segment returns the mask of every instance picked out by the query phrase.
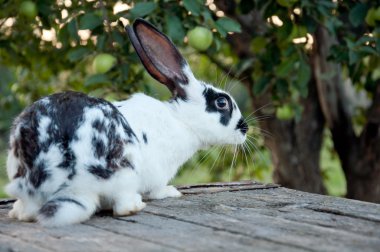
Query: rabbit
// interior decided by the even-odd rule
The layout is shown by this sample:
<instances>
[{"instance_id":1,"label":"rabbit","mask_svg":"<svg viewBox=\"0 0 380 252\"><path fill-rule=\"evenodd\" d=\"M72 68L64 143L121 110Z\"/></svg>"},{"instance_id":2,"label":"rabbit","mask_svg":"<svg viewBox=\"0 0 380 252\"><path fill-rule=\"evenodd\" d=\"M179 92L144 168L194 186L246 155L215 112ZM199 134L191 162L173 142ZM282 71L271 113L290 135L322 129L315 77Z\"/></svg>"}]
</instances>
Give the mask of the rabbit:
<instances>
[{"instance_id":1,"label":"rabbit","mask_svg":"<svg viewBox=\"0 0 380 252\"><path fill-rule=\"evenodd\" d=\"M140 93L134 94L127 100L113 103L78 92L70 91L50 95L37 101L25 109L14 121L10 135L7 163L7 172L11 182L6 187L7 193L17 199L9 213L9 217L24 221L36 221L44 226L53 227L85 222L97 211L104 209L112 209L115 216L128 216L141 210L147 205L143 201L142 195L148 199L163 199L167 197L180 197L181 193L175 187L168 184L181 166L197 151L214 145L241 144L245 141L248 127L235 101L228 93L196 79L186 61L169 38L143 19L136 19L132 26L125 27L130 39L142 63L151 76L168 87L173 96L169 101L161 101Z\"/></svg>"}]
</instances>

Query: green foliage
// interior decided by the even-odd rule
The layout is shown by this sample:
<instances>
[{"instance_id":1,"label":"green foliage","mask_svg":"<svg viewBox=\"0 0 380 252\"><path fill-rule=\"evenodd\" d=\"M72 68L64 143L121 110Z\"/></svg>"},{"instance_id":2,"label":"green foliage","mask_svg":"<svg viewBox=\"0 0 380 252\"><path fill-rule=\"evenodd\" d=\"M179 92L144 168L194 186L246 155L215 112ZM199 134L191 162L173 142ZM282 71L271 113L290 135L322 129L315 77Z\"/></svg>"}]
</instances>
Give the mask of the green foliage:
<instances>
[{"instance_id":1,"label":"green foliage","mask_svg":"<svg viewBox=\"0 0 380 252\"><path fill-rule=\"evenodd\" d=\"M337 44L331 48L329 60L342 64L344 72L357 88L365 90L370 98L380 78L380 1L282 0L237 0L234 13L247 14L255 10L265 22L258 27L254 21L251 27L241 27L238 21L227 15L219 16L200 0L182 0L126 1L128 8L114 12L115 5L120 5L120 1L57 1L35 0L36 14L28 15L21 13L19 7L25 0L1 1L0 24L0 136L8 129L13 117L24 107L42 96L58 91L71 89L110 99L124 99L134 92L142 90L151 94L161 93L162 88L151 84L152 80L145 73L125 33L124 25L138 17L142 17L153 23L178 45L198 73L210 80L215 80L215 75L221 71L209 71L216 68L209 60L210 56L239 74L249 70L255 84L251 88L254 95L260 95L268 91L272 93L273 102L280 110L285 108L287 119L299 119L302 111L300 100L308 95L309 82L313 76L309 58L313 48L313 35L316 31L318 24L323 24L337 39ZM202 56L187 46L185 37L188 31L197 26L201 26L213 31L213 43ZM249 55L235 56L226 41L230 32L239 32L249 30L254 39L250 41ZM94 72L91 66L95 56L105 52L116 58L117 64L107 72L102 74ZM221 179L212 176L223 173L216 167L208 179ZM260 176L255 173L242 175L241 178ZM251 111L250 102L243 101ZM266 170L263 168L255 168L255 172ZM237 163L242 166L242 157ZM269 167L262 164L254 167ZM366 120L355 120L360 123Z\"/></svg>"},{"instance_id":2,"label":"green foliage","mask_svg":"<svg viewBox=\"0 0 380 252\"><path fill-rule=\"evenodd\" d=\"M262 14L262 20L268 20L267 25L264 29L252 29L252 34L254 38L251 43L251 49L254 54L254 60L250 62L252 70L252 77L255 83L253 90L254 94L259 95L269 90L273 93L274 102L280 107L282 103L299 104L299 99L308 95L308 84L312 76L309 57L315 45L313 35L316 31L317 25L321 24L328 28L330 33L337 36L338 43L331 48L330 60L340 63L347 69L347 75L359 89L363 87L370 93L374 91L375 84L378 80L378 74L372 74L379 69L380 41L380 1L337 1L323 0L316 2L308 0L277 0L275 1L253 1L253 4L248 1L241 1L239 7L240 13L247 13L253 9ZM372 23L367 24L369 14Z\"/></svg>"}]
</instances>

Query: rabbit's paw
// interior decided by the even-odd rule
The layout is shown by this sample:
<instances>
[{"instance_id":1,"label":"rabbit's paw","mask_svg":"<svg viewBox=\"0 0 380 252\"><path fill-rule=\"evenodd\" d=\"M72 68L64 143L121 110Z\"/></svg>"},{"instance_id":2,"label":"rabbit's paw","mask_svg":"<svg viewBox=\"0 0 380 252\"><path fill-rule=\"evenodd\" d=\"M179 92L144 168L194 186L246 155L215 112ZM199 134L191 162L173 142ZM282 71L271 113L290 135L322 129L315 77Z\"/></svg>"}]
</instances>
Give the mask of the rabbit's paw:
<instances>
[{"instance_id":1,"label":"rabbit's paw","mask_svg":"<svg viewBox=\"0 0 380 252\"><path fill-rule=\"evenodd\" d=\"M115 216L125 216L134 214L139 211L146 207L146 203L142 202L142 198L140 194L128 194L130 195L125 195L122 197L116 200L114 206L113 211Z\"/></svg>"},{"instance_id":2,"label":"rabbit's paw","mask_svg":"<svg viewBox=\"0 0 380 252\"><path fill-rule=\"evenodd\" d=\"M8 214L10 218L17 219L19 218L20 213L22 210L22 204L20 200L17 200L13 205L12 211L11 209Z\"/></svg>"},{"instance_id":3,"label":"rabbit's paw","mask_svg":"<svg viewBox=\"0 0 380 252\"><path fill-rule=\"evenodd\" d=\"M27 202L29 203L25 205L25 201L24 204L21 200L17 200L14 204L12 209L8 214L10 218L19 219L17 220L29 222L35 220L36 214L38 210L38 206L32 202Z\"/></svg>"},{"instance_id":4,"label":"rabbit's paw","mask_svg":"<svg viewBox=\"0 0 380 252\"><path fill-rule=\"evenodd\" d=\"M177 190L174 186L167 186L163 187L158 189L159 190L154 190L149 193L148 198L151 199L163 199L169 197L181 197L182 195L182 193Z\"/></svg>"}]
</instances>

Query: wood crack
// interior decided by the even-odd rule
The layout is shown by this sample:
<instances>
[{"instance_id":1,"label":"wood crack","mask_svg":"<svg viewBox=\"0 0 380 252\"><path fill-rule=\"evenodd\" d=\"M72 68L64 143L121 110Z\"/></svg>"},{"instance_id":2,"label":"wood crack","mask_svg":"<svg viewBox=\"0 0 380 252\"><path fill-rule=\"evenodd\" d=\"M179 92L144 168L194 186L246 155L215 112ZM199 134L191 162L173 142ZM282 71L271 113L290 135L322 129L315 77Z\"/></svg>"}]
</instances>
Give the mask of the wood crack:
<instances>
[{"instance_id":1,"label":"wood crack","mask_svg":"<svg viewBox=\"0 0 380 252\"><path fill-rule=\"evenodd\" d=\"M306 207L305 208L316 212L332 214L335 215L348 217L357 219L369 221L373 222L380 223L380 219L376 218L369 217L365 216L360 216L354 215L349 213L334 209L322 208L310 206Z\"/></svg>"}]
</instances>

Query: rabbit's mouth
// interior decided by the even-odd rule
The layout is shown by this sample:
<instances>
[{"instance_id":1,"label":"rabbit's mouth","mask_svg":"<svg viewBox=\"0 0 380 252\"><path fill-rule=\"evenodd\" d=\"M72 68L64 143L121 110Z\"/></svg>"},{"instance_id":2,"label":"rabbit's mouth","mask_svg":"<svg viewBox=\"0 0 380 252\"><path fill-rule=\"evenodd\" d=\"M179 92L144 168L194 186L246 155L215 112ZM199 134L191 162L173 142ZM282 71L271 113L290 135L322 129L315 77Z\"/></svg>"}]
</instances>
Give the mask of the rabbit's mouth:
<instances>
[{"instance_id":1,"label":"rabbit's mouth","mask_svg":"<svg viewBox=\"0 0 380 252\"><path fill-rule=\"evenodd\" d=\"M247 135L246 134L249 128L247 123L245 122L244 118L240 118L237 124L236 129L237 130L239 130L243 135Z\"/></svg>"}]
</instances>

